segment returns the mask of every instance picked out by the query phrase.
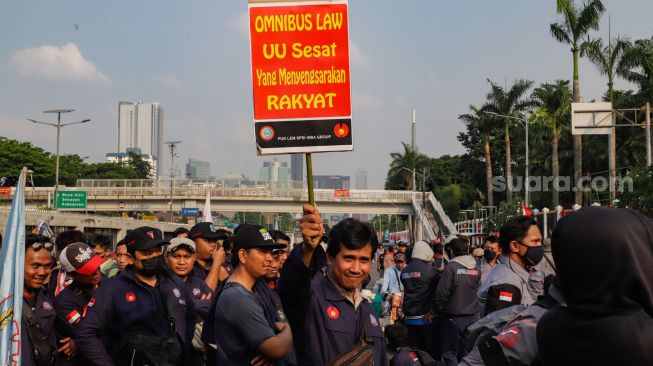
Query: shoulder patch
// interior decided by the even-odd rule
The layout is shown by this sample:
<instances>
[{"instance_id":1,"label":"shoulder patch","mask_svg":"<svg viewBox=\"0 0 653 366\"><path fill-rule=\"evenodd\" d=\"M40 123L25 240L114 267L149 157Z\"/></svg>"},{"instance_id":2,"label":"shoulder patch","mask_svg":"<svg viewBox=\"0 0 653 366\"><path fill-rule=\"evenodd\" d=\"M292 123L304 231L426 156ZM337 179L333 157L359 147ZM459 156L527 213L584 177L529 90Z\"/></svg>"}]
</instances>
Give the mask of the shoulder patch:
<instances>
[{"instance_id":1,"label":"shoulder patch","mask_svg":"<svg viewBox=\"0 0 653 366\"><path fill-rule=\"evenodd\" d=\"M125 296L126 301L131 303L136 301L136 295L132 292L127 292Z\"/></svg>"},{"instance_id":2,"label":"shoulder patch","mask_svg":"<svg viewBox=\"0 0 653 366\"><path fill-rule=\"evenodd\" d=\"M379 324L377 318L372 314L370 314L369 317L370 317L370 321L371 325L377 327Z\"/></svg>"}]
</instances>

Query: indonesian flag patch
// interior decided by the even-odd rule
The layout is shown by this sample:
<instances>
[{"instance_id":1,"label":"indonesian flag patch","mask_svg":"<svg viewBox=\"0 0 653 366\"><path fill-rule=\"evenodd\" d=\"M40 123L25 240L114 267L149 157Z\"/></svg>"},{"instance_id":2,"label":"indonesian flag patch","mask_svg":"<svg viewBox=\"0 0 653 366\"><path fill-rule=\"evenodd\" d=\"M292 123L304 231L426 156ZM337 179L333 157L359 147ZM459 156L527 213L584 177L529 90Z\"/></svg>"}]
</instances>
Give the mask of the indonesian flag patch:
<instances>
[{"instance_id":1,"label":"indonesian flag patch","mask_svg":"<svg viewBox=\"0 0 653 366\"><path fill-rule=\"evenodd\" d=\"M66 320L70 323L68 324L74 324L78 322L80 320L81 316L77 310L73 310L66 316Z\"/></svg>"},{"instance_id":2,"label":"indonesian flag patch","mask_svg":"<svg viewBox=\"0 0 653 366\"><path fill-rule=\"evenodd\" d=\"M509 292L507 292L501 291L499 294L499 300L501 301L512 302L513 296L513 294Z\"/></svg>"}]
</instances>

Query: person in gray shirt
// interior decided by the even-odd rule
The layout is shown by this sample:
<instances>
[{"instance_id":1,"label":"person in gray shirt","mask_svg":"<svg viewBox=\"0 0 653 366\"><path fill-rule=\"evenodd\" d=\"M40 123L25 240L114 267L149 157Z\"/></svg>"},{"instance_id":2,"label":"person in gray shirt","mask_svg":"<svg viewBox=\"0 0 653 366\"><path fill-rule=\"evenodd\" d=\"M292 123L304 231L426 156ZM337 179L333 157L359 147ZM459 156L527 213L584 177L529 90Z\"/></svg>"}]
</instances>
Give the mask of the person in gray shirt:
<instances>
[{"instance_id":1,"label":"person in gray shirt","mask_svg":"<svg viewBox=\"0 0 653 366\"><path fill-rule=\"evenodd\" d=\"M272 329L265 317L263 308L252 292L256 280L267 273L272 257L271 250L284 248L286 245L276 244L265 228L257 225L242 224L235 231L233 259L234 272L226 283L217 300L215 315L215 333L218 344L218 357L220 366L262 364L284 365L282 359L292 350L292 336L290 328L287 323L279 322L275 323L276 329Z\"/></svg>"}]
</instances>

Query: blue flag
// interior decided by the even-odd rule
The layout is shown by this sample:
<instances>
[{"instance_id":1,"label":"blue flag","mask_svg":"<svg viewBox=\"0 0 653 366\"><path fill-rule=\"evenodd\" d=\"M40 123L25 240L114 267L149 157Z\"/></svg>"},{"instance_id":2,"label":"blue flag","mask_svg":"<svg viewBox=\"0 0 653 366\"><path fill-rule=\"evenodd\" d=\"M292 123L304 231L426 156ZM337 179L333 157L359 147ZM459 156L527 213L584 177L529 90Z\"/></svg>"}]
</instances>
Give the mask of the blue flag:
<instances>
[{"instance_id":1,"label":"blue flag","mask_svg":"<svg viewBox=\"0 0 653 366\"><path fill-rule=\"evenodd\" d=\"M2 281L0 281L0 365L20 366L21 356L20 351L22 305L23 301L24 266L25 212L23 181L23 174L21 173L15 192L9 215L0 253L0 268L2 268Z\"/></svg>"}]
</instances>

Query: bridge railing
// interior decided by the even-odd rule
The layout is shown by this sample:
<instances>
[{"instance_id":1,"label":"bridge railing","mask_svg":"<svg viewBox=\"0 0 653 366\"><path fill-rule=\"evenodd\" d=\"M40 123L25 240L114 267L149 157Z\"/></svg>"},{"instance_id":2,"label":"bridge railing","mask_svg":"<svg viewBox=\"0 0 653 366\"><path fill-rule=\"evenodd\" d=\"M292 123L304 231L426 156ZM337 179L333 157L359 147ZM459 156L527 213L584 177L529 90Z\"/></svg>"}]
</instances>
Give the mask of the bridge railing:
<instances>
[{"instance_id":1,"label":"bridge railing","mask_svg":"<svg viewBox=\"0 0 653 366\"><path fill-rule=\"evenodd\" d=\"M192 199L198 199L206 197L210 190L211 199L227 198L236 199L248 198L257 199L270 199L308 201L306 189L284 188L254 187L244 186L232 188L226 187L215 187L199 185L188 185L172 187L173 199L183 198ZM100 199L118 199L122 198L129 199L168 198L171 194L171 188L162 186L118 187L99 187L88 187L60 188L60 191L87 191L87 198ZM348 195L344 197L336 195L334 189L315 189L315 197L316 201L345 201L410 203L413 193L409 191L363 190L349 190ZM26 199L39 200L44 200L52 196L54 189L50 187L33 187L26 190Z\"/></svg>"}]
</instances>

